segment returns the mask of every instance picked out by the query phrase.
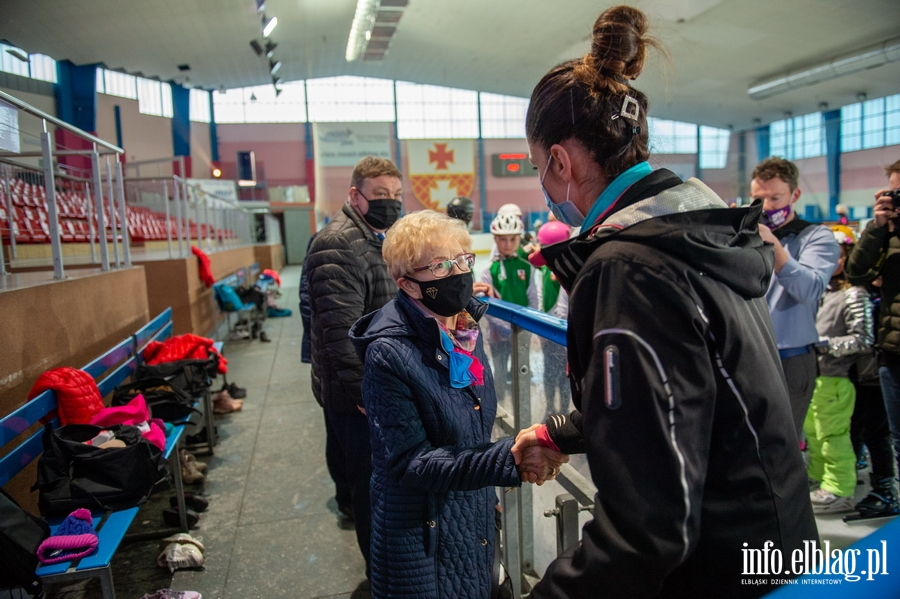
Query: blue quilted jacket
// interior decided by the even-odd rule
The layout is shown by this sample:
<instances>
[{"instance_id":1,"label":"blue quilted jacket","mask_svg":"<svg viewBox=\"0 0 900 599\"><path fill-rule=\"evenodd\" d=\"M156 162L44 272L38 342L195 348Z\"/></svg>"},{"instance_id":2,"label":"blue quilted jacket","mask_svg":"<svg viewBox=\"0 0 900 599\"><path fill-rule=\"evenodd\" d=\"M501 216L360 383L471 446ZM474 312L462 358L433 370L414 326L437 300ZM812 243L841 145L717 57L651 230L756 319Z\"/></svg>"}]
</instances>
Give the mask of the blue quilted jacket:
<instances>
[{"instance_id":1,"label":"blue quilted jacket","mask_svg":"<svg viewBox=\"0 0 900 599\"><path fill-rule=\"evenodd\" d=\"M475 353L485 366L484 385L455 390L449 385L448 354L440 347L438 322L424 314L401 290L397 297L379 310L358 320L349 334L365 366L362 391L371 433L373 472L371 483L372 521L371 580L372 598L392 597L486 599L490 596L496 496L494 486L518 486L520 481L510 449L513 439L491 443L491 432L497 408L493 382L480 335ZM473 299L466 310L478 321L488 306Z\"/></svg>"}]
</instances>

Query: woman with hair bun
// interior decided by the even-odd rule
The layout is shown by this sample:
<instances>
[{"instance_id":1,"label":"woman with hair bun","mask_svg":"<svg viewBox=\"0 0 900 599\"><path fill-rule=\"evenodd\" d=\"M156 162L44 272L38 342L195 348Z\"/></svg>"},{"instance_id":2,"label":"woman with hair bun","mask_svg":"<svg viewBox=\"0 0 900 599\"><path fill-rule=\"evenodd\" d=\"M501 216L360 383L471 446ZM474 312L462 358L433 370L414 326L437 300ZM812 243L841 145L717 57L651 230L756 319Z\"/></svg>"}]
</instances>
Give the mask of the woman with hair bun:
<instances>
[{"instance_id":1,"label":"woman with hair bun","mask_svg":"<svg viewBox=\"0 0 900 599\"><path fill-rule=\"evenodd\" d=\"M551 564L531 595L532 599L590 597L756 597L771 591L773 577L748 572L747 558L778 550L785 560L777 580L795 577L788 556L818 536L785 384L764 297L773 272L774 251L757 233L761 206L733 209L696 178L683 181L666 169L653 170L648 163L647 97L630 84L642 71L648 48L657 44L647 36L648 20L638 9L618 5L603 12L594 25L591 51L586 57L557 64L534 88L526 118L526 137L549 209L565 224L583 227L578 237L541 248L540 255L570 294L567 350L575 410L519 433L513 453L535 443L571 453L586 452L597 493L592 520L584 527L582 541Z\"/></svg>"}]
</instances>

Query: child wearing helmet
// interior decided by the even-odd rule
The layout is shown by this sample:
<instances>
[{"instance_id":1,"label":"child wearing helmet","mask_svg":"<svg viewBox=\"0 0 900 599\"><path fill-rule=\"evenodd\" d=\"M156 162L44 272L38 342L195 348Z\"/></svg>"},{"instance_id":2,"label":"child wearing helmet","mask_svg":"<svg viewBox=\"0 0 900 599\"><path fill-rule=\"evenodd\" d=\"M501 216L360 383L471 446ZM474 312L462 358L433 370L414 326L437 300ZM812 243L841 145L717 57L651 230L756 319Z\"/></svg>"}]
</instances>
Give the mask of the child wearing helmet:
<instances>
[{"instance_id":1,"label":"child wearing helmet","mask_svg":"<svg viewBox=\"0 0 900 599\"><path fill-rule=\"evenodd\" d=\"M538 308L535 269L519 252L524 226L521 217L515 214L497 214L490 226L498 252L497 256L482 273L481 282L491 285L499 298L505 301L525 307ZM490 344L495 381L499 399L504 396L511 382L509 361L511 348L509 341L510 332L508 326L492 320L488 337Z\"/></svg>"},{"instance_id":2,"label":"child wearing helmet","mask_svg":"<svg viewBox=\"0 0 900 599\"><path fill-rule=\"evenodd\" d=\"M847 258L856 240L855 232L843 225L834 225L831 230L842 251L838 263L823 298L815 321L820 340L817 346L820 376L816 380L815 390L803 427L809 447L808 477L820 486L809 495L815 513L836 513L853 511L852 499L856 486L856 459L850 436L850 423L856 396L855 389L849 377L850 369L860 356L872 347L874 340L872 316L872 304L865 288L851 285L844 271Z\"/></svg>"}]
</instances>

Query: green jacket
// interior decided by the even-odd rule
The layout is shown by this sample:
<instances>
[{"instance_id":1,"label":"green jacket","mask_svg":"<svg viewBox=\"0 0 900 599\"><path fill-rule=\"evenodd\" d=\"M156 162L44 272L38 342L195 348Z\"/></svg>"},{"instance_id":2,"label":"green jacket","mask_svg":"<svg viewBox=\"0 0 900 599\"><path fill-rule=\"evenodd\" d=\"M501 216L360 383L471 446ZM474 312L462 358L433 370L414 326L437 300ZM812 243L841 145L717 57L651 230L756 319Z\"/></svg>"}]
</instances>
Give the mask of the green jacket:
<instances>
[{"instance_id":1,"label":"green jacket","mask_svg":"<svg viewBox=\"0 0 900 599\"><path fill-rule=\"evenodd\" d=\"M848 260L846 270L851 283L855 285L867 284L879 276L882 276L881 297L877 327L877 343L884 351L900 354L900 231L890 232L888 226L878 227L872 220L861 235Z\"/></svg>"}]
</instances>

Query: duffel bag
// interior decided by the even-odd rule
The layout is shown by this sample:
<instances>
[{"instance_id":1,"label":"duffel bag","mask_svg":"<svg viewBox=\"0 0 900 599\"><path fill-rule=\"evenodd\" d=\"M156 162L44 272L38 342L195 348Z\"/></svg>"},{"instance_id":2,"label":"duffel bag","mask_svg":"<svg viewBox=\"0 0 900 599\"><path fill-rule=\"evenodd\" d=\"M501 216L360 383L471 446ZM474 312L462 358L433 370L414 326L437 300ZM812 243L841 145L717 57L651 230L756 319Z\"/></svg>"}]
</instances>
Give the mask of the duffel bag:
<instances>
[{"instance_id":1,"label":"duffel bag","mask_svg":"<svg viewBox=\"0 0 900 599\"><path fill-rule=\"evenodd\" d=\"M105 427L90 425L68 425L55 429L47 424L43 436L43 453L39 460L37 482L32 489L40 491L38 507L44 517L64 516L79 508L86 508L93 511L104 510L120 510L140 505L156 490L166 489L168 472L161 450L145 439L138 428L128 425L116 425ZM102 431L109 431L114 438L124 443L124 447L101 447L84 443L97 438Z\"/></svg>"},{"instance_id":2,"label":"duffel bag","mask_svg":"<svg viewBox=\"0 0 900 599\"><path fill-rule=\"evenodd\" d=\"M152 417L161 419L167 422L185 422L192 413L198 411L193 408L195 398L165 378L155 376L153 377L139 378L131 382L121 384L114 389L111 405L116 406L123 406L129 404L138 394L142 394Z\"/></svg>"},{"instance_id":3,"label":"duffel bag","mask_svg":"<svg viewBox=\"0 0 900 599\"><path fill-rule=\"evenodd\" d=\"M204 394L212 383L211 379L217 375L218 357L214 354L206 359L189 359L170 362L163 362L152 365L143 364L139 366L135 378L139 379L150 378L158 378L165 379L169 384L186 392L194 398Z\"/></svg>"},{"instance_id":4,"label":"duffel bag","mask_svg":"<svg viewBox=\"0 0 900 599\"><path fill-rule=\"evenodd\" d=\"M0 488L0 562L3 566L0 570L0 589L23 588L31 597L41 593L41 584L35 573L39 564L36 552L42 541L50 535L50 529L45 521L25 511L4 491Z\"/></svg>"}]
</instances>

